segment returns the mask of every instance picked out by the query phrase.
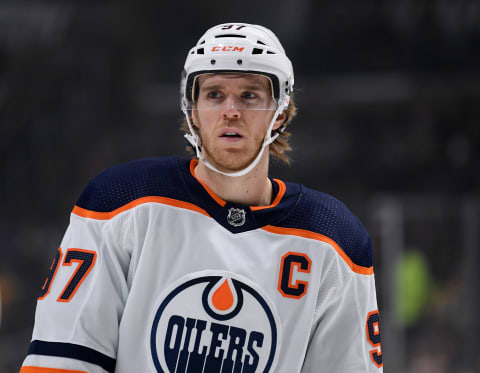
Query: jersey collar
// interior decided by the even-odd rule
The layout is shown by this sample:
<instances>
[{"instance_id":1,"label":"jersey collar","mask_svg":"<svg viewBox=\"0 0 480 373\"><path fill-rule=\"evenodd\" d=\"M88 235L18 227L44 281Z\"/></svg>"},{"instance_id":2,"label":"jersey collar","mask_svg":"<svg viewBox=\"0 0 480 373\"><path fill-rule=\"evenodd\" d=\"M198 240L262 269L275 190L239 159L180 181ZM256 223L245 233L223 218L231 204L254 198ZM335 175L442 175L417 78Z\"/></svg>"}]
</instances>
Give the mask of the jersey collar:
<instances>
[{"instance_id":1,"label":"jersey collar","mask_svg":"<svg viewBox=\"0 0 480 373\"><path fill-rule=\"evenodd\" d=\"M278 179L270 179L272 183L273 188L273 192L275 195L275 197L270 205L264 206L248 206L252 211L256 211L276 207L282 199L286 191L286 186L284 182ZM189 167L191 175L199 182L211 197L214 201L222 207L226 206L227 202L218 196L202 181L195 175L195 168L198 163L198 159L192 159L190 162L190 167Z\"/></svg>"},{"instance_id":2,"label":"jersey collar","mask_svg":"<svg viewBox=\"0 0 480 373\"><path fill-rule=\"evenodd\" d=\"M300 197L301 191L300 185L291 183L285 183L278 179L271 179L275 197L270 205L266 206L248 206L230 202L224 200L217 195L204 183L196 177L194 170L199 161L196 158L191 160L182 160L179 167L187 188L196 204L203 209L214 219L225 228L233 233L239 233L259 228L268 225L274 225L282 220L295 205Z\"/></svg>"}]
</instances>

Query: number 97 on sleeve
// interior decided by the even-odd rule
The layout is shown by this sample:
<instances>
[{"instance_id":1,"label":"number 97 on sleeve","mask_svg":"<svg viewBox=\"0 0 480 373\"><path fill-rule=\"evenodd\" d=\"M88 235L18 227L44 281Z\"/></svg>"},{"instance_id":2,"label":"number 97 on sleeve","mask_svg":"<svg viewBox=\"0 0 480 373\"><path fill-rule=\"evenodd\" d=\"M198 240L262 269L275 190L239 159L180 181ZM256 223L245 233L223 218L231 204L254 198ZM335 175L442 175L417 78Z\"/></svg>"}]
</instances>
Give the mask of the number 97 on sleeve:
<instances>
[{"instance_id":1,"label":"number 97 on sleeve","mask_svg":"<svg viewBox=\"0 0 480 373\"><path fill-rule=\"evenodd\" d=\"M78 289L89 274L95 264L97 255L95 251L86 250L77 248L68 248L64 256L61 248L59 248L50 267L50 269L46 279L41 289L38 300L44 299L49 295L51 286L59 269L59 262L64 266L70 266L74 263L78 263L73 273L57 300L60 302L69 302L73 297Z\"/></svg>"}]
</instances>

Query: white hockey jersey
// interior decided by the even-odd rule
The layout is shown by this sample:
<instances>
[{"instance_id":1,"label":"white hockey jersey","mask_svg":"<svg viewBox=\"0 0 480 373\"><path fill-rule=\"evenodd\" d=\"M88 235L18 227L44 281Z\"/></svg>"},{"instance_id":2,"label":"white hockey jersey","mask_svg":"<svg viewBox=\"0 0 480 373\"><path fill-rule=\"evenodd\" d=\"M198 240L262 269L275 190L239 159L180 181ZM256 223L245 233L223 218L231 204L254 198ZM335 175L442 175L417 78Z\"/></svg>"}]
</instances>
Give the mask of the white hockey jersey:
<instances>
[{"instance_id":1,"label":"white hockey jersey","mask_svg":"<svg viewBox=\"0 0 480 373\"><path fill-rule=\"evenodd\" d=\"M111 168L90 182L73 209L69 225L39 296L32 341L20 373L77 372L101 373L166 372L224 373L229 372L329 373L382 372L382 355L370 240L361 223L336 199L296 184L273 179L275 199L269 207L250 207L223 201L196 178L193 172L197 161L171 157L140 160Z\"/></svg>"}]
</instances>

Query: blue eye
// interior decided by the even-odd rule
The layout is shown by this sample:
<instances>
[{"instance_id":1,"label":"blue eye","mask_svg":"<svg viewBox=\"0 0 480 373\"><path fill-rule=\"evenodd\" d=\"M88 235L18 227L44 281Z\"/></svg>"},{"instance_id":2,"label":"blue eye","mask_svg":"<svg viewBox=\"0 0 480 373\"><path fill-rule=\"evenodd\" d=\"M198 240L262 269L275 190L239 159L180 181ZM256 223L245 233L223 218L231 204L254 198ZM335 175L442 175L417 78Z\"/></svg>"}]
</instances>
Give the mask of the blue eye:
<instances>
[{"instance_id":1,"label":"blue eye","mask_svg":"<svg viewBox=\"0 0 480 373\"><path fill-rule=\"evenodd\" d=\"M222 97L222 94L218 91L211 91L207 93L207 97L211 99L217 99Z\"/></svg>"},{"instance_id":2,"label":"blue eye","mask_svg":"<svg viewBox=\"0 0 480 373\"><path fill-rule=\"evenodd\" d=\"M257 98L257 95L254 93L250 91L247 91L242 94L243 99L244 98L249 99Z\"/></svg>"}]
</instances>

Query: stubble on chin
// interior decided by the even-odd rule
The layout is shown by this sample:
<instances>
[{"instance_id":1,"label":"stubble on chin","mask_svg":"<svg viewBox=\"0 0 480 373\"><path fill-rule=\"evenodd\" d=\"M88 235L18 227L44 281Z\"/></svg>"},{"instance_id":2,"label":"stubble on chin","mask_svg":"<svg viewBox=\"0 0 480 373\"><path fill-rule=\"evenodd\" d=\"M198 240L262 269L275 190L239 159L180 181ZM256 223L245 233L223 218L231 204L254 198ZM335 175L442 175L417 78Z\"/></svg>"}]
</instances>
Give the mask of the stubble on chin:
<instances>
[{"instance_id":1,"label":"stubble on chin","mask_svg":"<svg viewBox=\"0 0 480 373\"><path fill-rule=\"evenodd\" d=\"M202 152L207 160L216 168L223 172L235 172L240 171L246 168L254 161L260 150L261 145L258 146L256 151L251 154L247 155L239 151L233 152L223 151L212 149L214 150L210 150L210 147L202 142Z\"/></svg>"}]
</instances>

